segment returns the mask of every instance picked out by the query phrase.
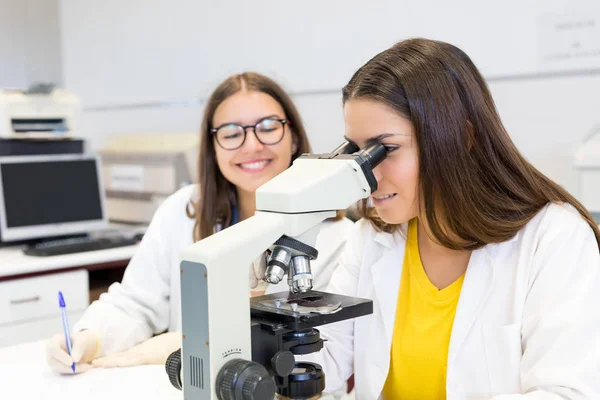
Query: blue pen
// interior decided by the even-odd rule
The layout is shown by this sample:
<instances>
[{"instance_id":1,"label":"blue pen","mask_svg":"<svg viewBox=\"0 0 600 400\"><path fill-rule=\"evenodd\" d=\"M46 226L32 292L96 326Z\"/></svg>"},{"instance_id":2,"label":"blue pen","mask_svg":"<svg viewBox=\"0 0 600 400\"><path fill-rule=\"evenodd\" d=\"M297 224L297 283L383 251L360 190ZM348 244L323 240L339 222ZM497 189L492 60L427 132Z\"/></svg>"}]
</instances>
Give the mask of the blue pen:
<instances>
[{"instance_id":1,"label":"blue pen","mask_svg":"<svg viewBox=\"0 0 600 400\"><path fill-rule=\"evenodd\" d=\"M66 306L63 295L60 290L58 293L59 305L60 309L61 307L63 328L66 340L66 345L69 355L71 355L72 347L70 335L70 331L68 322L66 310ZM75 362L73 362L71 367L73 372L75 372Z\"/></svg>"}]
</instances>

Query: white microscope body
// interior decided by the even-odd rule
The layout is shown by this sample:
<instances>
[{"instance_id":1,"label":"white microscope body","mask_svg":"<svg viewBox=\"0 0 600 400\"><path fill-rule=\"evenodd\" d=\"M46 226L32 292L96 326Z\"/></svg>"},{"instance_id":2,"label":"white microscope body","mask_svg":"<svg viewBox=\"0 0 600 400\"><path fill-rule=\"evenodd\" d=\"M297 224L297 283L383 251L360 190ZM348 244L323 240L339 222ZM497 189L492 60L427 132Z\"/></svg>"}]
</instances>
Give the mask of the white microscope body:
<instances>
[{"instance_id":1,"label":"white microscope body","mask_svg":"<svg viewBox=\"0 0 600 400\"><path fill-rule=\"evenodd\" d=\"M259 392L266 390L262 384L269 376L243 376L248 382L235 389L233 380L241 379L238 373L227 374L222 367L233 359L252 360L250 327L251 323L248 277L248 269L252 262L283 236L297 240L314 248L321 221L336 216L336 210L342 210L373 193L377 184L371 170L385 157L385 150L381 144L375 144L355 154L341 154L357 149L346 143L333 153L319 156L305 155L297 159L290 168L259 188L256 193L257 211L255 215L194 244L183 251L180 257L181 269L183 347L181 354L184 398L190 400L261 399ZM288 276L289 290L303 292L312 289L312 278L309 267L292 275L291 262ZM281 279L281 271L270 265L268 272L273 280Z\"/></svg>"}]
</instances>

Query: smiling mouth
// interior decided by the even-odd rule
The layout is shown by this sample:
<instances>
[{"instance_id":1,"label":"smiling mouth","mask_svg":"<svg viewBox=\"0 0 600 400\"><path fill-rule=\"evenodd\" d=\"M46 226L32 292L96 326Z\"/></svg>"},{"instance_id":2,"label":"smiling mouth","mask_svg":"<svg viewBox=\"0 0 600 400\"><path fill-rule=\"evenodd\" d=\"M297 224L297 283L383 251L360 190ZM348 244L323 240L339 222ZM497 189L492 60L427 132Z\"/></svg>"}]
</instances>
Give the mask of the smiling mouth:
<instances>
[{"instance_id":1,"label":"smiling mouth","mask_svg":"<svg viewBox=\"0 0 600 400\"><path fill-rule=\"evenodd\" d=\"M391 198L397 195L395 194L397 193L392 193L394 194L388 194L380 196L374 196L372 197L376 200L383 200Z\"/></svg>"},{"instance_id":2,"label":"smiling mouth","mask_svg":"<svg viewBox=\"0 0 600 400\"><path fill-rule=\"evenodd\" d=\"M263 170L267 165L271 163L272 160L262 160L260 161L256 161L245 163L241 163L237 164L237 166L246 171L253 172L255 172Z\"/></svg>"}]
</instances>

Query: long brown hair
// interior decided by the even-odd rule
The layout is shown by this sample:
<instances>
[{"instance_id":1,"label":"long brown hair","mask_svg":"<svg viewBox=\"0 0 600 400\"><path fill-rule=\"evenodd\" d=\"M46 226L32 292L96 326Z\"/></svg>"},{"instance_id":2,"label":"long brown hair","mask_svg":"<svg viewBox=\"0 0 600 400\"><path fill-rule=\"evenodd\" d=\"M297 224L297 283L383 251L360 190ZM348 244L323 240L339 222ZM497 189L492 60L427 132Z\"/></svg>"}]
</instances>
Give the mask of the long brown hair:
<instances>
[{"instance_id":1,"label":"long brown hair","mask_svg":"<svg viewBox=\"0 0 600 400\"><path fill-rule=\"evenodd\" d=\"M193 230L193 240L197 241L212 235L216 225L221 224L223 228L230 226L232 222L232 210L237 204L236 187L223 176L217 164L216 159L213 139L210 131L214 114L219 105L229 97L243 90L261 92L270 96L280 104L290 124L286 124L295 138L297 145L297 150L292 156L292 162L303 153L309 153L311 150L301 117L289 95L275 82L266 76L253 72L246 72L241 74L233 75L222 82L214 91L209 98L205 107L200 132L200 150L198 163L199 195L196 200L191 200L186 209L188 217L195 219L195 224Z\"/></svg>"},{"instance_id":2,"label":"long brown hair","mask_svg":"<svg viewBox=\"0 0 600 400\"><path fill-rule=\"evenodd\" d=\"M434 239L447 248L471 250L510 239L520 230L549 202L572 204L592 228L600 247L600 231L586 208L565 190L531 165L519 152L502 124L486 82L470 58L458 48L447 43L423 39L411 39L399 43L375 56L356 72L343 90L343 102L356 98L368 98L390 106L413 124L418 147L419 167L419 214L428 224ZM362 212L378 229L389 232L397 229L397 225L386 225L363 201Z\"/></svg>"}]
</instances>

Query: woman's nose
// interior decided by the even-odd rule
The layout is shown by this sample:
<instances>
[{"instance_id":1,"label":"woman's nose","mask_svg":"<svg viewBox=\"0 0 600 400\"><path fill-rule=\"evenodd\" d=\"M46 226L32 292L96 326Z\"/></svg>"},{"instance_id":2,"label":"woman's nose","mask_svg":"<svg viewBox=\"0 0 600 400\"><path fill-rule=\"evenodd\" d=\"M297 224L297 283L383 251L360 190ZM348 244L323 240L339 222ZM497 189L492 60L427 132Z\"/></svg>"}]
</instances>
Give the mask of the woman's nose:
<instances>
[{"instance_id":1,"label":"woman's nose","mask_svg":"<svg viewBox=\"0 0 600 400\"><path fill-rule=\"evenodd\" d=\"M248 151L257 151L262 150L264 146L258 139L256 135L255 129L251 128L246 128L246 139L243 148Z\"/></svg>"}]
</instances>

